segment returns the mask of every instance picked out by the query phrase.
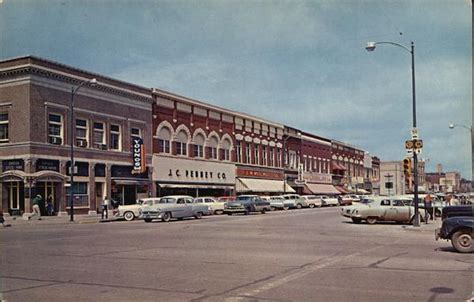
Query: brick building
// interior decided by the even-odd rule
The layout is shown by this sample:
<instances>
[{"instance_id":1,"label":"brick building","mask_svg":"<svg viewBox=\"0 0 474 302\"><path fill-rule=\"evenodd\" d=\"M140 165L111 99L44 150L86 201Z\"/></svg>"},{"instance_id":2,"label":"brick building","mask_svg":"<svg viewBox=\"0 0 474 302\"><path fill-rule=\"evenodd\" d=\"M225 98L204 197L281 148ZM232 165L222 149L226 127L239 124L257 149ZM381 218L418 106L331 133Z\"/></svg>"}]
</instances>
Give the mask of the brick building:
<instances>
[{"instance_id":1,"label":"brick building","mask_svg":"<svg viewBox=\"0 0 474 302\"><path fill-rule=\"evenodd\" d=\"M355 192L357 188L363 188L364 184L364 157L365 151L340 141L332 140L331 148L332 158L333 183L342 193L351 192Z\"/></svg>"}]
</instances>

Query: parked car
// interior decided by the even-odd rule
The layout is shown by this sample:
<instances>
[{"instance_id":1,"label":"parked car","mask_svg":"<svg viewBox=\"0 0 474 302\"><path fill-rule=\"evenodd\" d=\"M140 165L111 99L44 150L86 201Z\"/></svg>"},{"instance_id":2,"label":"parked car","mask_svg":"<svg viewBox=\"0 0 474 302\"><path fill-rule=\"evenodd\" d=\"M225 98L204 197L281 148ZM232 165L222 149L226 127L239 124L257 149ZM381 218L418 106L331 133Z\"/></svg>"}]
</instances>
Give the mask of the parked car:
<instances>
[{"instance_id":1,"label":"parked car","mask_svg":"<svg viewBox=\"0 0 474 302\"><path fill-rule=\"evenodd\" d=\"M197 204L193 203L193 198L190 196L177 195L175 196L167 196L160 198L159 202L150 206L142 207L141 212L142 216L145 222L150 222L154 219L160 219L165 222L169 221L173 218L181 219L187 217L194 217L199 220L203 215L209 214L209 207L206 205Z\"/></svg>"},{"instance_id":2,"label":"parked car","mask_svg":"<svg viewBox=\"0 0 474 302\"><path fill-rule=\"evenodd\" d=\"M319 207L323 206L322 205L322 202L320 198L318 196L314 195L304 195L300 197L303 199L304 199L306 206L310 208Z\"/></svg>"},{"instance_id":3,"label":"parked car","mask_svg":"<svg viewBox=\"0 0 474 302\"><path fill-rule=\"evenodd\" d=\"M318 195L318 198L320 198L322 206L338 206L339 204L338 198L336 197L331 197L327 195Z\"/></svg>"},{"instance_id":4,"label":"parked car","mask_svg":"<svg viewBox=\"0 0 474 302\"><path fill-rule=\"evenodd\" d=\"M360 202L361 198L357 195L351 194L347 195L342 195L338 196L339 204L340 205L351 205L355 202Z\"/></svg>"},{"instance_id":5,"label":"parked car","mask_svg":"<svg viewBox=\"0 0 474 302\"><path fill-rule=\"evenodd\" d=\"M369 224L374 224L378 221L392 221L404 223L413 221L414 217L414 207L410 203L410 198L396 197L376 197L364 199L359 203L355 205L344 207L341 210L341 215L351 219L355 224L365 220ZM420 221L424 221L424 209L419 209Z\"/></svg>"},{"instance_id":6,"label":"parked car","mask_svg":"<svg viewBox=\"0 0 474 302\"><path fill-rule=\"evenodd\" d=\"M159 202L160 198L145 198L137 200L136 204L128 205L119 205L115 213L115 217L118 218L123 218L127 221L131 221L137 218L139 218L140 214L140 209L144 206L150 206Z\"/></svg>"},{"instance_id":7,"label":"parked car","mask_svg":"<svg viewBox=\"0 0 474 302\"><path fill-rule=\"evenodd\" d=\"M284 205L285 200L283 197L279 196L260 196L261 199L266 201L270 202L270 206L271 210L288 210L289 207Z\"/></svg>"},{"instance_id":8,"label":"parked car","mask_svg":"<svg viewBox=\"0 0 474 302\"><path fill-rule=\"evenodd\" d=\"M470 253L474 252L473 238L474 226L474 218L472 206L469 205L465 206L449 206L443 209L442 218L443 220L441 228L437 228L435 231L435 240L442 239L451 240L453 248L462 253Z\"/></svg>"},{"instance_id":9,"label":"parked car","mask_svg":"<svg viewBox=\"0 0 474 302\"><path fill-rule=\"evenodd\" d=\"M287 207L291 209L298 208L296 209L300 209L306 205L305 201L300 195L296 194L285 194L280 196L285 199L284 203L285 207Z\"/></svg>"},{"instance_id":10,"label":"parked car","mask_svg":"<svg viewBox=\"0 0 474 302\"><path fill-rule=\"evenodd\" d=\"M207 205L209 208L211 214L213 214L220 215L224 213L224 207L225 201L219 201L212 197L195 197L193 201L194 203L199 204Z\"/></svg>"},{"instance_id":11,"label":"parked car","mask_svg":"<svg viewBox=\"0 0 474 302\"><path fill-rule=\"evenodd\" d=\"M232 215L238 213L242 213L246 215L252 212L261 212L263 215L267 211L271 211L270 202L262 199L257 195L241 195L237 196L235 201L226 203L224 211L225 214Z\"/></svg>"}]
</instances>

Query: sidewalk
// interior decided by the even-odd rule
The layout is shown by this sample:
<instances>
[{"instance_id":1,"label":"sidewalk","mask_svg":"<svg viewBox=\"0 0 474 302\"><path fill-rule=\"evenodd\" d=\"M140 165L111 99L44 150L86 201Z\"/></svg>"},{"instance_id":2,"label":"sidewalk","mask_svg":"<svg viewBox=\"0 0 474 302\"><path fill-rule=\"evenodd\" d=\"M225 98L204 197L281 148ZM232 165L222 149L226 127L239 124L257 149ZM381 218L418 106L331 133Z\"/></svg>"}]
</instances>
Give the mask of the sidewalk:
<instances>
[{"instance_id":1,"label":"sidewalk","mask_svg":"<svg viewBox=\"0 0 474 302\"><path fill-rule=\"evenodd\" d=\"M31 220L27 220L22 217L13 216L15 217L9 216L5 217L5 225L11 225L11 227L24 226L47 225L74 224L87 224L94 223L115 221L117 219L110 214L108 219L101 220L101 215L74 215L74 221L71 223L69 215L64 215L62 216L41 216L41 220L34 216Z\"/></svg>"},{"instance_id":2,"label":"sidewalk","mask_svg":"<svg viewBox=\"0 0 474 302\"><path fill-rule=\"evenodd\" d=\"M420 222L420 226L418 227L416 227L412 225L405 225L401 227L404 229L410 231L423 232L434 233L434 232L436 228L440 228L442 223L441 218L437 218L435 221L431 220L428 221L428 225L424 222Z\"/></svg>"}]
</instances>

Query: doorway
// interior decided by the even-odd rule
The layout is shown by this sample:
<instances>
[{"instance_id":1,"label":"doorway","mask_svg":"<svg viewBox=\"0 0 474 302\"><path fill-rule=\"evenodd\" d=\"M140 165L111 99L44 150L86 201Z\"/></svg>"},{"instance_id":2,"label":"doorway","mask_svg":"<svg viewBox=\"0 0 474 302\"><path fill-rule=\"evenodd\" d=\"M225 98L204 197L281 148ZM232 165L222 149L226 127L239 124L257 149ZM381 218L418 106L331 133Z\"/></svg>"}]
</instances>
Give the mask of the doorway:
<instances>
[{"instance_id":1,"label":"doorway","mask_svg":"<svg viewBox=\"0 0 474 302\"><path fill-rule=\"evenodd\" d=\"M51 195L51 200L53 205L53 209L54 213L60 212L59 211L59 204L58 200L59 200L57 185L58 186L57 182L46 181L42 182L43 181L38 181L36 185L36 194L38 194L42 196L44 202L47 203L46 202ZM46 210L45 204L39 206L42 212L42 215L47 215Z\"/></svg>"},{"instance_id":2,"label":"doorway","mask_svg":"<svg viewBox=\"0 0 474 302\"><path fill-rule=\"evenodd\" d=\"M22 212L24 212L24 182L14 181L12 182L5 182L6 186L8 205L8 210L10 215L21 215Z\"/></svg>"}]
</instances>

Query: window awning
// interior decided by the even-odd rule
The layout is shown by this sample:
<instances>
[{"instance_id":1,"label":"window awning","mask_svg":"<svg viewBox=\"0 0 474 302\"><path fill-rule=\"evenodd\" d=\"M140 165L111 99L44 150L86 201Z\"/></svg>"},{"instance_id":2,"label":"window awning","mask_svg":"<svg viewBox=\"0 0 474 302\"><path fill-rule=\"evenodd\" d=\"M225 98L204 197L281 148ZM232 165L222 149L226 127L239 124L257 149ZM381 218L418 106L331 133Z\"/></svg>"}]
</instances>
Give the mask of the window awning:
<instances>
[{"instance_id":1,"label":"window awning","mask_svg":"<svg viewBox=\"0 0 474 302\"><path fill-rule=\"evenodd\" d=\"M332 165L332 169L335 170L346 170L346 168L344 166L337 163L336 162L332 162L331 165Z\"/></svg>"},{"instance_id":2,"label":"window awning","mask_svg":"<svg viewBox=\"0 0 474 302\"><path fill-rule=\"evenodd\" d=\"M243 178L237 178L236 187L236 192L263 192L274 193L278 192L295 193L295 190L282 180L267 180L263 179Z\"/></svg>"},{"instance_id":3,"label":"window awning","mask_svg":"<svg viewBox=\"0 0 474 302\"><path fill-rule=\"evenodd\" d=\"M116 179L112 178L112 182L116 185L143 185L148 184L149 180L147 179Z\"/></svg>"},{"instance_id":4,"label":"window awning","mask_svg":"<svg viewBox=\"0 0 474 302\"><path fill-rule=\"evenodd\" d=\"M365 194L369 194L370 192L364 189L358 188L356 192L358 193Z\"/></svg>"},{"instance_id":5,"label":"window awning","mask_svg":"<svg viewBox=\"0 0 474 302\"><path fill-rule=\"evenodd\" d=\"M342 186L335 186L336 189L342 193L345 194L349 193L350 191L346 189Z\"/></svg>"},{"instance_id":6,"label":"window awning","mask_svg":"<svg viewBox=\"0 0 474 302\"><path fill-rule=\"evenodd\" d=\"M307 188L314 194L340 194L341 192L336 189L333 185L327 184L326 184L306 183Z\"/></svg>"}]
</instances>

